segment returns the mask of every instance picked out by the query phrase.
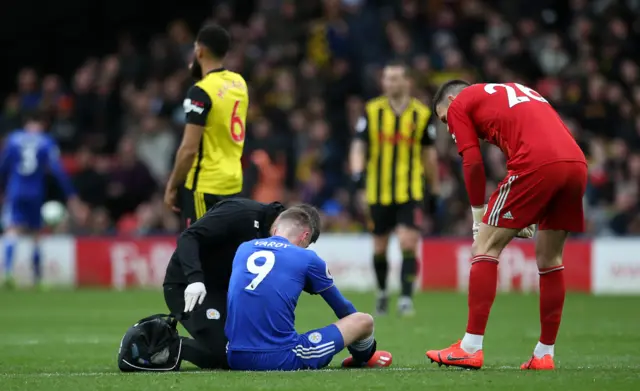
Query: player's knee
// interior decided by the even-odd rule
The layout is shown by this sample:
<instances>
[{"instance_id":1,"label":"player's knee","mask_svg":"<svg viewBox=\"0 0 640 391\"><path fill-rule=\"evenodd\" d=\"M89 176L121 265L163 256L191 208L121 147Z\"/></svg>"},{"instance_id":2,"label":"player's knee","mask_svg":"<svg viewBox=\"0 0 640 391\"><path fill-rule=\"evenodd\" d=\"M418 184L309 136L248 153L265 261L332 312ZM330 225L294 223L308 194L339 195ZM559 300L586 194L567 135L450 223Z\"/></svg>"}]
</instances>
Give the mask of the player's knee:
<instances>
[{"instance_id":1,"label":"player's knee","mask_svg":"<svg viewBox=\"0 0 640 391\"><path fill-rule=\"evenodd\" d=\"M357 312L359 313L352 314L356 316L355 322L356 320L359 331L360 330L362 337L365 337L372 334L374 330L374 319L370 314Z\"/></svg>"},{"instance_id":2,"label":"player's knee","mask_svg":"<svg viewBox=\"0 0 640 391\"><path fill-rule=\"evenodd\" d=\"M370 315L363 312L357 312L349 316L358 334L357 339L367 337L373 333L373 316Z\"/></svg>"},{"instance_id":3,"label":"player's knee","mask_svg":"<svg viewBox=\"0 0 640 391\"><path fill-rule=\"evenodd\" d=\"M472 256L483 255L487 255L495 257L498 257L503 250L513 238L517 232L517 230L495 227L483 224L482 224L477 238L472 245Z\"/></svg>"},{"instance_id":4,"label":"player's knee","mask_svg":"<svg viewBox=\"0 0 640 391\"><path fill-rule=\"evenodd\" d=\"M405 227L398 227L398 238L400 246L402 250L415 250L419 240L419 233L415 230Z\"/></svg>"},{"instance_id":5,"label":"player's knee","mask_svg":"<svg viewBox=\"0 0 640 391\"><path fill-rule=\"evenodd\" d=\"M374 253L377 254L386 253L388 241L388 235L377 235L375 236L374 237Z\"/></svg>"},{"instance_id":6,"label":"player's knee","mask_svg":"<svg viewBox=\"0 0 640 391\"><path fill-rule=\"evenodd\" d=\"M550 251L547 249L541 249L537 247L536 250L536 260L538 268L548 268L558 266L562 264L562 253L557 251Z\"/></svg>"},{"instance_id":7,"label":"player's knee","mask_svg":"<svg viewBox=\"0 0 640 391\"><path fill-rule=\"evenodd\" d=\"M471 248L472 256L483 255L487 255L489 251L490 247L487 243L480 240L475 240L473 243Z\"/></svg>"},{"instance_id":8,"label":"player's knee","mask_svg":"<svg viewBox=\"0 0 640 391\"><path fill-rule=\"evenodd\" d=\"M567 232L557 231L552 231L544 230L539 232L536 241L536 246L535 251L537 264L539 268L548 268L558 266L562 264L563 247L567 236Z\"/></svg>"}]
</instances>

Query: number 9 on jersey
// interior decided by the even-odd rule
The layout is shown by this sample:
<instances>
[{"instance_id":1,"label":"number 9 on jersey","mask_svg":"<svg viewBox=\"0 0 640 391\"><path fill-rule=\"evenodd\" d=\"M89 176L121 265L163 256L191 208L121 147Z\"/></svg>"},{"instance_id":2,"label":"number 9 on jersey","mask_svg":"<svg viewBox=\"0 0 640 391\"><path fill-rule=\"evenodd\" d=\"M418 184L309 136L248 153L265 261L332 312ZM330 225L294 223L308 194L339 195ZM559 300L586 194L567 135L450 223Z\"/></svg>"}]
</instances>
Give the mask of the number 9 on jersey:
<instances>
[{"instance_id":1,"label":"number 9 on jersey","mask_svg":"<svg viewBox=\"0 0 640 391\"><path fill-rule=\"evenodd\" d=\"M275 263L275 254L270 251L263 250L253 253L247 260L247 269L249 273L256 275L256 277L244 288L247 290L254 291L264 279L271 271ZM259 259L264 259L264 263L261 265L257 265L255 261Z\"/></svg>"}]
</instances>

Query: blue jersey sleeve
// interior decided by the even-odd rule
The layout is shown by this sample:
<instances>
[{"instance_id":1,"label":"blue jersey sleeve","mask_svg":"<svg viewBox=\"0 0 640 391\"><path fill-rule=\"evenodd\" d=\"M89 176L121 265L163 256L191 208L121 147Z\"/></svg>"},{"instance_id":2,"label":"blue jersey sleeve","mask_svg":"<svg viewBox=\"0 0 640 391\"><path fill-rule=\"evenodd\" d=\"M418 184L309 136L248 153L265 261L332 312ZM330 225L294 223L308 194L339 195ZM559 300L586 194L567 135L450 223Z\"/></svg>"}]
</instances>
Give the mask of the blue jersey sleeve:
<instances>
[{"instance_id":1,"label":"blue jersey sleeve","mask_svg":"<svg viewBox=\"0 0 640 391\"><path fill-rule=\"evenodd\" d=\"M58 147L53 140L49 140L49 142L47 145L47 164L49 169L51 173L56 179L59 185L64 193L66 198L68 198L74 195L75 191L69 178L67 174L65 173L60 160L60 153Z\"/></svg>"},{"instance_id":2,"label":"blue jersey sleeve","mask_svg":"<svg viewBox=\"0 0 640 391\"><path fill-rule=\"evenodd\" d=\"M306 280L305 291L311 294L318 294L328 289L334 285L333 277L331 275L327 264L316 254L308 249L311 258L308 266Z\"/></svg>"},{"instance_id":3,"label":"blue jersey sleeve","mask_svg":"<svg viewBox=\"0 0 640 391\"><path fill-rule=\"evenodd\" d=\"M331 286L331 287L325 290L320 293L321 296L325 301L332 309L338 318L341 319L356 312L357 311L351 302L347 300L335 286Z\"/></svg>"}]
</instances>

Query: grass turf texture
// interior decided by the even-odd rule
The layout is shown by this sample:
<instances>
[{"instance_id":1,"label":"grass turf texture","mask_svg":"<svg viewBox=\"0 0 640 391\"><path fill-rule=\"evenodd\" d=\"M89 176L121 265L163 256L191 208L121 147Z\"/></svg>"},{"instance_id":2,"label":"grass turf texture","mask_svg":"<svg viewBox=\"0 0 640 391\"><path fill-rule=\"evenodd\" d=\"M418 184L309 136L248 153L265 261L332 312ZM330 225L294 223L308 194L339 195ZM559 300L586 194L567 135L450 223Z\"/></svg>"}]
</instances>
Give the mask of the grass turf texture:
<instances>
[{"instance_id":1,"label":"grass turf texture","mask_svg":"<svg viewBox=\"0 0 640 391\"><path fill-rule=\"evenodd\" d=\"M640 390L640 297L594 297L572 294L567 299L561 332L556 349L558 370L551 372L523 372L517 368L531 353L538 336L537 295L498 295L491 317L485 342L485 367L479 371L440 368L426 359L424 353L427 348L443 348L463 335L466 317L466 299L464 295L444 293L421 294L416 299L417 316L401 320L393 314L376 320L376 334L380 348L390 350L394 356L393 367L380 370L338 370L344 352L335 358L329 370L282 373L202 372L187 364L182 373L148 374L119 374L114 363L120 338L128 326L142 317L166 310L160 292L143 291L117 292L98 291L46 292L0 292L0 390L147 390L168 389L191 390L394 390L463 389L499 391L504 390ZM304 296L299 305L297 325L299 331L320 327L333 320L333 315L319 297ZM372 310L372 295L350 294L350 298L360 310Z\"/></svg>"}]
</instances>

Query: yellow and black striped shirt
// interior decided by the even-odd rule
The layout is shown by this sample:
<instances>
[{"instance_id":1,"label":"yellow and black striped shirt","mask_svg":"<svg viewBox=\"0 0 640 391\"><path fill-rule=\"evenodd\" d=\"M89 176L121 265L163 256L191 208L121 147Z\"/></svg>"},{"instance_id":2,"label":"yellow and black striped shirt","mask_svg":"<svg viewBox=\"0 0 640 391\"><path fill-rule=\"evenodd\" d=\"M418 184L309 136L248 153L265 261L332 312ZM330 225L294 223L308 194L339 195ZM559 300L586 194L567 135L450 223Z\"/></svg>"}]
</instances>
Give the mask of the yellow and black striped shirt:
<instances>
[{"instance_id":1,"label":"yellow and black striped shirt","mask_svg":"<svg viewBox=\"0 0 640 391\"><path fill-rule=\"evenodd\" d=\"M185 187L196 193L217 195L221 196L237 194L242 190L243 176L241 160L245 138L245 126L249 100L246 82L239 74L221 68L210 72L190 89L184 102L187 123L204 127L199 150L186 180Z\"/></svg>"},{"instance_id":2,"label":"yellow and black striped shirt","mask_svg":"<svg viewBox=\"0 0 640 391\"><path fill-rule=\"evenodd\" d=\"M366 186L367 201L371 205L382 205L401 204L413 201L421 201L423 197L423 168L421 154L423 147L433 145L435 137L435 127L430 123L431 115L430 108L413 98L402 113L395 113L386 97L378 97L367 102L365 115L360 118L356 126L356 137L367 142Z\"/></svg>"}]
</instances>

